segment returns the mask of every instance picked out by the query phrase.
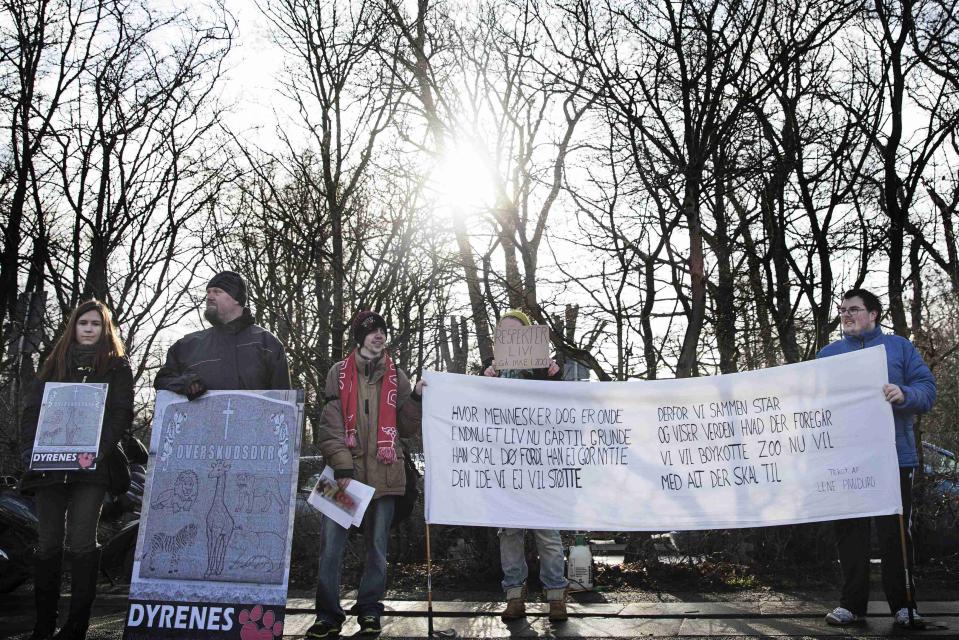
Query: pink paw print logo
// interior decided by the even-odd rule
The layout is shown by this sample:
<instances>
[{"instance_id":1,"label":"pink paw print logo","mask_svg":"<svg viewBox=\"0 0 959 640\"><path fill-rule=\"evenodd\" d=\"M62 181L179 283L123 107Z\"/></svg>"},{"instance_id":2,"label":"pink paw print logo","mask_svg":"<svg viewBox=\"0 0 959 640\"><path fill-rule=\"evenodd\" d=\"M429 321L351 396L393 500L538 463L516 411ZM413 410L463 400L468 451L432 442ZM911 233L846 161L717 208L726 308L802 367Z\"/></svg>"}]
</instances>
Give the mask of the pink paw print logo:
<instances>
[{"instance_id":1,"label":"pink paw print logo","mask_svg":"<svg viewBox=\"0 0 959 640\"><path fill-rule=\"evenodd\" d=\"M95 457L93 453L79 453L77 459L78 464L81 469L88 469L93 463Z\"/></svg>"},{"instance_id":2,"label":"pink paw print logo","mask_svg":"<svg viewBox=\"0 0 959 640\"><path fill-rule=\"evenodd\" d=\"M260 604L249 610L241 610L239 614L239 621L241 625L240 636L241 640L271 640L282 637L283 623L275 620L275 613L271 610L264 610Z\"/></svg>"}]
</instances>

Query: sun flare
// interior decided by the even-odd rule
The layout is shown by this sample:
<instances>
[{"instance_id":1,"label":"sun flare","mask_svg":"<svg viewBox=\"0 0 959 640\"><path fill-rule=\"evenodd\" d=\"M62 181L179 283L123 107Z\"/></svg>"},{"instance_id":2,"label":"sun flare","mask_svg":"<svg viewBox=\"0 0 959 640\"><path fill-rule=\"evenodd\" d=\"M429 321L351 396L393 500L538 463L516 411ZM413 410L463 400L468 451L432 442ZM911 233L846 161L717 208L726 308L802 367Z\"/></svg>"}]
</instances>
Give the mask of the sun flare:
<instances>
[{"instance_id":1,"label":"sun flare","mask_svg":"<svg viewBox=\"0 0 959 640\"><path fill-rule=\"evenodd\" d=\"M458 144L450 146L433 170L432 177L433 188L439 196L442 206L461 212L472 212L493 206L495 199L495 189L488 164L474 146L469 144Z\"/></svg>"}]
</instances>

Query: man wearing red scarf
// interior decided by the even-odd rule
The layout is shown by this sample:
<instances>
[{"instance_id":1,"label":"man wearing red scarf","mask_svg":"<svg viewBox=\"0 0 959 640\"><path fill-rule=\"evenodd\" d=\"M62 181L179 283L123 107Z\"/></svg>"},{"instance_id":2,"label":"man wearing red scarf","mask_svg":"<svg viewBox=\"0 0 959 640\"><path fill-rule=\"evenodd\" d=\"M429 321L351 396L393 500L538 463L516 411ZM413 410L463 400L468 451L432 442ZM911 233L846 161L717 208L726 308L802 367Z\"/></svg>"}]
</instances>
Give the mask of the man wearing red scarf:
<instances>
[{"instance_id":1,"label":"man wearing red scarf","mask_svg":"<svg viewBox=\"0 0 959 640\"><path fill-rule=\"evenodd\" d=\"M352 611L357 615L361 635L375 635L381 631L382 600L386 587L387 547L396 498L405 493L404 453L399 437L420 436L422 380L412 390L408 377L396 367L386 349L387 329L384 319L373 311L360 311L352 323L352 336L356 347L347 358L331 367L326 382L324 407L320 423L320 448L342 489L353 479L374 487L375 493L362 524L366 555L356 603ZM340 577L347 530L324 516L316 601L316 620L306 634L306 638L328 638L338 636L346 615L339 602Z\"/></svg>"}]
</instances>

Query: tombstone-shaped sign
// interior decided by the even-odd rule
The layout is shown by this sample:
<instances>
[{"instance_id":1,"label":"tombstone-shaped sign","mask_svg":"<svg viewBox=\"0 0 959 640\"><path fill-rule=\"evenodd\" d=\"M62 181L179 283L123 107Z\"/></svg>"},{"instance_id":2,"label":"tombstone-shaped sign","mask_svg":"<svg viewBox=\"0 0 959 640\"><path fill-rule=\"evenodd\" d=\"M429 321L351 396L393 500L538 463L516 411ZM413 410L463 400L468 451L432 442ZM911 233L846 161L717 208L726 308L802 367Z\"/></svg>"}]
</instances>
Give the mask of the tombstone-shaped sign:
<instances>
[{"instance_id":1,"label":"tombstone-shaped sign","mask_svg":"<svg viewBox=\"0 0 959 640\"><path fill-rule=\"evenodd\" d=\"M288 584L300 438L303 416L303 391L212 391L193 401L163 390L157 396L150 450L150 458L130 592L130 605L124 635L125 639L188 638L226 638L281 637Z\"/></svg>"},{"instance_id":2,"label":"tombstone-shaped sign","mask_svg":"<svg viewBox=\"0 0 959 640\"><path fill-rule=\"evenodd\" d=\"M95 459L98 453L108 387L107 383L68 383L46 382L29 468L36 471L92 469L96 467Z\"/></svg>"}]
</instances>

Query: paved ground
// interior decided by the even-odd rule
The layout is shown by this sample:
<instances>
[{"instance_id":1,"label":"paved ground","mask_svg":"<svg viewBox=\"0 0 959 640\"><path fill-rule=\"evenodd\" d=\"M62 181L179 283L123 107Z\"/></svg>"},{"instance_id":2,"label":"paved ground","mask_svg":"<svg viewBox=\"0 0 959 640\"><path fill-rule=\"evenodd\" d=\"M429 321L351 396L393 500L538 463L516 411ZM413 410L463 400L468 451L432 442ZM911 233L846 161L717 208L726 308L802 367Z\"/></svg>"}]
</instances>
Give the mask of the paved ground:
<instances>
[{"instance_id":1,"label":"paved ground","mask_svg":"<svg viewBox=\"0 0 959 640\"><path fill-rule=\"evenodd\" d=\"M498 618L503 606L501 602L434 602L434 629L455 631L457 638L541 637L546 638L650 638L707 637L740 639L759 637L827 637L852 638L918 636L959 637L959 601L921 602L921 612L943 628L905 634L893 628L889 615L871 615L865 625L840 630L825 624L822 617L829 605L818 601L777 599L766 601L640 603L624 604L610 603L570 604L571 619L566 624L554 625L546 619L546 604L531 602L526 620L505 624ZM388 601L382 638L427 638L427 605L421 601ZM31 593L22 588L12 596L0 596L0 637L26 637L33 621ZM122 594L106 594L98 598L90 640L120 639L126 602ZM310 599L293 597L289 601L284 638L300 638L312 621ZM359 629L351 618L342 632L344 636L352 636ZM871 602L870 611L878 612L886 610L885 603Z\"/></svg>"}]
</instances>

